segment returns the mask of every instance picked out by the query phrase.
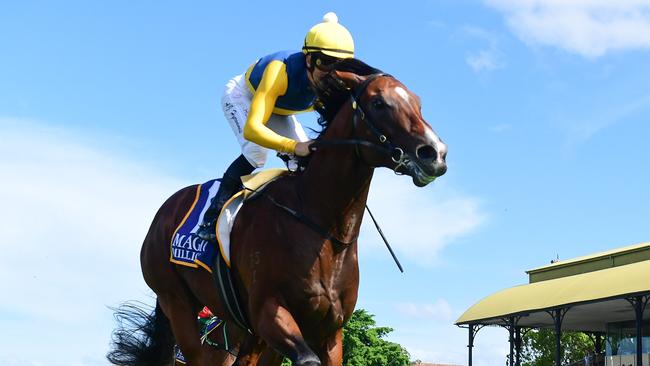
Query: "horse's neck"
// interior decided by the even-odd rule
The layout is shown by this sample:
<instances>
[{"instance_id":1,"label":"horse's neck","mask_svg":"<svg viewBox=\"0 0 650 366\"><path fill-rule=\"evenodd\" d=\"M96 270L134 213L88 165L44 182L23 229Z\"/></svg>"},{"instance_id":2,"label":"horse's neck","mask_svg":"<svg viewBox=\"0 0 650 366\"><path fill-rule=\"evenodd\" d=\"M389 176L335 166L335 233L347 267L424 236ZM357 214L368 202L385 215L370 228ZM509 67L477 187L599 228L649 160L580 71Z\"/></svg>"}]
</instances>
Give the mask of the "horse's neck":
<instances>
[{"instance_id":1,"label":"horse's neck","mask_svg":"<svg viewBox=\"0 0 650 366\"><path fill-rule=\"evenodd\" d=\"M354 146L350 145L322 146L320 151L316 152L302 178L304 193L305 208L339 240L347 242L357 238L365 207L373 173L373 169L361 161L357 156ZM353 130L351 120L352 113L350 106L345 106L349 109L339 114L325 133L322 140L333 139L352 139Z\"/></svg>"}]
</instances>

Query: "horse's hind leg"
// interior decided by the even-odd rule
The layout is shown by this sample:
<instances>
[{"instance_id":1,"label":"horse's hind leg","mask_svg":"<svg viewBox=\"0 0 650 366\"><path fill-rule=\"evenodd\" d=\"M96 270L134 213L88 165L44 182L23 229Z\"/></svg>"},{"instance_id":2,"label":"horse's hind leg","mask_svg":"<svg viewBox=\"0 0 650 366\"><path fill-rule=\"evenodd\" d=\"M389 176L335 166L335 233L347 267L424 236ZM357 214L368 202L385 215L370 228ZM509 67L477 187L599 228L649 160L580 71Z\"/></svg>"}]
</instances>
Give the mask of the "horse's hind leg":
<instances>
[{"instance_id":1,"label":"horse's hind leg","mask_svg":"<svg viewBox=\"0 0 650 366\"><path fill-rule=\"evenodd\" d=\"M197 307L192 304L191 300L179 294L158 294L158 300L163 310L169 319L171 324L172 330L178 344L189 366L207 366L208 362L204 357L202 351L196 315L198 311Z\"/></svg>"}]
</instances>

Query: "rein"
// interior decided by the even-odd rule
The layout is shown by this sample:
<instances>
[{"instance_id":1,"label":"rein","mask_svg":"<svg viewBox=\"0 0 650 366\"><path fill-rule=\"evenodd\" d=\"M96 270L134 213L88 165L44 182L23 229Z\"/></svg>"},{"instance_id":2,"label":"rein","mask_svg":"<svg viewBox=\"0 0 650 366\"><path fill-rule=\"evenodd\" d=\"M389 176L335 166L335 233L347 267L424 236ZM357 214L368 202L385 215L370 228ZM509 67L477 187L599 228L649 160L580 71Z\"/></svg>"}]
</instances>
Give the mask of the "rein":
<instances>
[{"instance_id":1,"label":"rein","mask_svg":"<svg viewBox=\"0 0 650 366\"><path fill-rule=\"evenodd\" d=\"M332 235L325 229L313 221L308 217L299 212L279 203L272 197L264 192L262 192L263 196L270 200L275 206L287 212L288 213L300 222L304 224L325 238L343 247L347 247L356 241L358 237L349 242L344 242L338 239Z\"/></svg>"},{"instance_id":2,"label":"rein","mask_svg":"<svg viewBox=\"0 0 650 366\"><path fill-rule=\"evenodd\" d=\"M243 186L244 189L263 196L269 200L273 205L288 213L297 220L305 225L326 239L342 247L346 247L355 242L358 238L358 236L350 242L343 242L332 235L324 228L313 221L308 217L297 211L276 201L273 197L267 194L263 191L260 191ZM401 273L404 273L403 267L396 256L374 216L366 204L365 207L369 214L375 226Z\"/></svg>"},{"instance_id":3,"label":"rein","mask_svg":"<svg viewBox=\"0 0 650 366\"><path fill-rule=\"evenodd\" d=\"M325 238L342 247L346 247L350 245L356 241L358 237L349 242L344 242L331 235L327 230L316 223L308 217L297 211L276 201L273 197L267 194L263 191L260 191L243 186L244 189L263 196L269 200L273 205L288 213L300 222L304 224L314 231L319 234Z\"/></svg>"}]
</instances>

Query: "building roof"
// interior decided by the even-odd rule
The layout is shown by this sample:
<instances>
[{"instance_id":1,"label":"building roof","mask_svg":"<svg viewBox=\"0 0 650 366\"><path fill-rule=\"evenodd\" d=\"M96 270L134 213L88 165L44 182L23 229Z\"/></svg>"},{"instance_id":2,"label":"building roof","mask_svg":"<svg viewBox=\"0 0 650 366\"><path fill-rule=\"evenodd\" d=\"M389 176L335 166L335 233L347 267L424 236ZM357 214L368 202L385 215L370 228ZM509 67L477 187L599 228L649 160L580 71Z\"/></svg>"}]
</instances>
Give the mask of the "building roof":
<instances>
[{"instance_id":1,"label":"building roof","mask_svg":"<svg viewBox=\"0 0 650 366\"><path fill-rule=\"evenodd\" d=\"M555 262L551 264L526 271L529 276L529 282L531 283L558 278L610 268L646 260L650 260L650 241L629 246L562 261Z\"/></svg>"},{"instance_id":2,"label":"building roof","mask_svg":"<svg viewBox=\"0 0 650 366\"><path fill-rule=\"evenodd\" d=\"M638 262L590 272L536 282L530 284L512 287L495 293L481 300L471 307L456 321L456 325L469 324L498 324L505 325L509 317L514 316L520 317L517 325L536 327L549 327L553 325L553 319L546 311L571 306L572 308L565 316L563 325L564 329L602 331L606 322L631 320L635 319L632 306L624 299L631 296L650 294L650 260ZM563 264L582 260L578 258ZM650 318L650 312L646 312L646 317ZM595 256L584 257L591 258Z\"/></svg>"}]
</instances>

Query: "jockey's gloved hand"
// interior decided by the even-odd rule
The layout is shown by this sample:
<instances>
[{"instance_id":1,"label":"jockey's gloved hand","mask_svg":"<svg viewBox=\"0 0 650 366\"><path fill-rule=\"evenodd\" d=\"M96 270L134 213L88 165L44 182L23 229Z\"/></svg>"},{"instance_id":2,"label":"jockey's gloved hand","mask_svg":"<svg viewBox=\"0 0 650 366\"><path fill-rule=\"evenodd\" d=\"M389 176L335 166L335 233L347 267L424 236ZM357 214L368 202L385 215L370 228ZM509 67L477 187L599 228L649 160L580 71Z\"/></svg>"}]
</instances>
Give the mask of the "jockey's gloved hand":
<instances>
[{"instance_id":1,"label":"jockey's gloved hand","mask_svg":"<svg viewBox=\"0 0 650 366\"><path fill-rule=\"evenodd\" d=\"M303 142L299 142L296 144L295 151L295 155L300 157L304 157L308 156L311 152L309 148L309 146L314 142L310 140L310 141Z\"/></svg>"}]
</instances>

